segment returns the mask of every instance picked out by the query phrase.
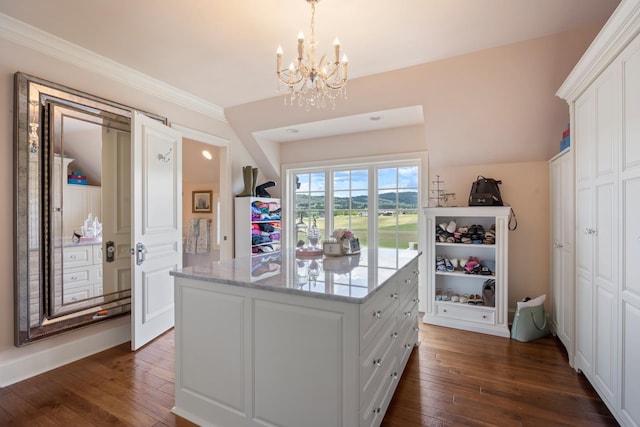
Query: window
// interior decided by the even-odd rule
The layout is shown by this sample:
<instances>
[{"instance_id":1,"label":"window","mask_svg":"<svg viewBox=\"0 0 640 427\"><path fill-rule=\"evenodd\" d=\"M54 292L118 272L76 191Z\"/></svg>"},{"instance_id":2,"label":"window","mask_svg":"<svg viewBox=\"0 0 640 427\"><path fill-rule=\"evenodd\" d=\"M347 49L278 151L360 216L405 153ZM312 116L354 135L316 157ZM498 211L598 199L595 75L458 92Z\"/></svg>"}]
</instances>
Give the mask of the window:
<instances>
[{"instance_id":1,"label":"window","mask_svg":"<svg viewBox=\"0 0 640 427\"><path fill-rule=\"evenodd\" d=\"M295 274L297 286L306 290L322 292L329 286L335 294L356 297L368 294L369 279L367 265L376 264L378 276L392 276L402 258L416 255L419 232L419 219L420 169L418 160L391 162L292 169L287 170L287 180L291 183L287 206L287 217L296 219L287 223L287 244L312 246L313 232L317 229L320 235L317 247L321 247L322 241L331 238L333 230L343 228L351 230L358 239L367 256L326 258L321 260L311 259L296 259L296 269ZM326 276L322 271L340 272ZM378 251L367 251L374 246Z\"/></svg>"}]
</instances>

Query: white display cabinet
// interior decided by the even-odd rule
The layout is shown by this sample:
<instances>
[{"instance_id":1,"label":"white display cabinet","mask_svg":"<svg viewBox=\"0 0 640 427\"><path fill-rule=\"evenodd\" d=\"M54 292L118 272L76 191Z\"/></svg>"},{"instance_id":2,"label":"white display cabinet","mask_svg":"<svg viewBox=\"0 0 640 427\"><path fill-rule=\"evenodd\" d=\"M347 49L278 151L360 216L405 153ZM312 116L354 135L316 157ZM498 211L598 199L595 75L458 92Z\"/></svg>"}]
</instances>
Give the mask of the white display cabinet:
<instances>
[{"instance_id":1,"label":"white display cabinet","mask_svg":"<svg viewBox=\"0 0 640 427\"><path fill-rule=\"evenodd\" d=\"M426 308L423 320L426 323L505 337L511 336L508 325L508 237L509 207L453 207L451 208L425 208L427 235L427 246L426 250L427 262L427 295ZM494 239L471 239L476 243L463 243L458 237L457 241L440 241L437 234L439 224L448 225L455 222L455 230L465 227L481 226L485 232L493 230ZM479 303L474 296L483 296L483 287L488 279L496 281L492 307L490 299ZM460 265L468 261L473 256L480 264L475 273L467 273ZM440 271L437 267L438 258L448 259L454 266L458 259L458 268Z\"/></svg>"}]
</instances>

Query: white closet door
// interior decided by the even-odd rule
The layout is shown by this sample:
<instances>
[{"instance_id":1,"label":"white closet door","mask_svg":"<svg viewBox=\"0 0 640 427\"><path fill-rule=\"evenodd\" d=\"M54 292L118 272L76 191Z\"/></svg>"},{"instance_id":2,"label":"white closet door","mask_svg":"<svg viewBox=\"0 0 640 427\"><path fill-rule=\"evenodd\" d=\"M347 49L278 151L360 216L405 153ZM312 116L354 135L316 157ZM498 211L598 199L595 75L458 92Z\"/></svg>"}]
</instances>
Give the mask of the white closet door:
<instances>
[{"instance_id":1,"label":"white closet door","mask_svg":"<svg viewBox=\"0 0 640 427\"><path fill-rule=\"evenodd\" d=\"M576 301L576 351L575 360L576 368L582 370L587 376L593 372L593 350L594 344L593 319L594 315L593 298L593 240L590 232L593 222L593 201L592 176L595 141L595 90L589 90L575 102L575 123L573 131L577 143L574 148L576 157Z\"/></svg>"},{"instance_id":2,"label":"white closet door","mask_svg":"<svg viewBox=\"0 0 640 427\"><path fill-rule=\"evenodd\" d=\"M134 274L134 287L132 297L132 350L137 349L172 327L174 323L174 279L169 272L182 267L181 208L182 202L182 160L181 156L182 140L181 134L135 111L132 118L133 141L132 148L133 169L132 173L133 183L132 195L133 215L133 247L135 251Z\"/></svg>"},{"instance_id":3,"label":"white closet door","mask_svg":"<svg viewBox=\"0 0 640 427\"><path fill-rule=\"evenodd\" d=\"M620 405L620 412L628 425L640 425L640 363L640 341L638 337L640 329L640 150L640 38L636 38L625 51L622 57L623 74L625 78L623 97L624 103L621 173L622 212L623 224L621 232L621 245L623 252L620 257L622 265L620 294L621 298L621 359L620 379L622 377Z\"/></svg>"},{"instance_id":4,"label":"white closet door","mask_svg":"<svg viewBox=\"0 0 640 427\"><path fill-rule=\"evenodd\" d=\"M617 333L617 319L618 245L619 239L618 232L618 155L620 147L621 109L621 84L619 63L614 62L597 80L594 86L596 93L596 139L594 179L595 203L595 222L592 227L595 253L594 252L595 317L594 321L595 330L594 377L601 391L610 402L615 404L617 394Z\"/></svg>"}]
</instances>

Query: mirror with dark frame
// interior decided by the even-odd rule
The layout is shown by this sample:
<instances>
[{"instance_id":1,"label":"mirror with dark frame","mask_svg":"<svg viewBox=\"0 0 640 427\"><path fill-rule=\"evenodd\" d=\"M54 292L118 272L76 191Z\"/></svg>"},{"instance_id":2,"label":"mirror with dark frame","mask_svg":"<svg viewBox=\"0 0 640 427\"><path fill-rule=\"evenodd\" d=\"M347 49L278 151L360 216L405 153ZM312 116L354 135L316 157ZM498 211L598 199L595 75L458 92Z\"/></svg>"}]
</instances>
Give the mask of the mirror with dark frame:
<instances>
[{"instance_id":1,"label":"mirror with dark frame","mask_svg":"<svg viewBox=\"0 0 640 427\"><path fill-rule=\"evenodd\" d=\"M14 202L15 346L21 346L66 331L127 314L131 307L131 144L131 108L22 73L15 73L14 168L15 173ZM164 123L166 118L144 113Z\"/></svg>"}]
</instances>

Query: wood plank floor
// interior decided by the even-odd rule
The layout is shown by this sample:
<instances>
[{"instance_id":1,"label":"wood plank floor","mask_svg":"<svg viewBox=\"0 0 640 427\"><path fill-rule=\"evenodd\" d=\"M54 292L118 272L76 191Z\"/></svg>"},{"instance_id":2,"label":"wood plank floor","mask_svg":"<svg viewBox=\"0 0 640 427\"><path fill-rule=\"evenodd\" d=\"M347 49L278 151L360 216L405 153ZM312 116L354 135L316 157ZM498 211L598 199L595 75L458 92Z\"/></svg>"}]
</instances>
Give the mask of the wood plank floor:
<instances>
[{"instance_id":1,"label":"wood plank floor","mask_svg":"<svg viewBox=\"0 0 640 427\"><path fill-rule=\"evenodd\" d=\"M528 343L521 343L507 339L421 324L421 347L414 350L382 425L388 427L439 426L613 426L617 424L584 377L576 373L569 367L561 345L551 337ZM172 414L174 386L174 332L170 331L135 353L130 352L127 343L0 390L0 426L193 426L193 424Z\"/></svg>"}]
</instances>

